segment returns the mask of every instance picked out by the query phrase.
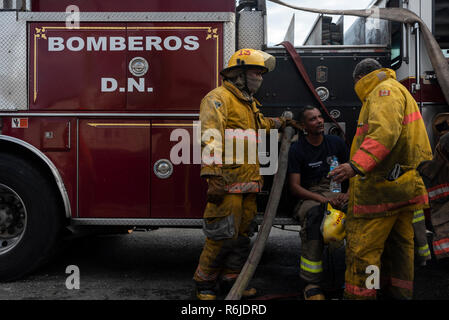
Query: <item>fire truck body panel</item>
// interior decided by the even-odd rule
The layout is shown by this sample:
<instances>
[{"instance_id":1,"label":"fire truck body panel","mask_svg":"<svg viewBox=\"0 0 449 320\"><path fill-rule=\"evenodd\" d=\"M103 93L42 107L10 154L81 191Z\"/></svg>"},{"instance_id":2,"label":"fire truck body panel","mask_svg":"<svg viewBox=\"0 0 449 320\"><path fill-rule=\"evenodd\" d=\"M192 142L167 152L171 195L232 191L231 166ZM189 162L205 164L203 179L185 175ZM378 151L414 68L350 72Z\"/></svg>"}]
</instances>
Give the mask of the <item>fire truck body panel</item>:
<instances>
[{"instance_id":1,"label":"fire truck body panel","mask_svg":"<svg viewBox=\"0 0 449 320\"><path fill-rule=\"evenodd\" d=\"M210 89L218 85L223 56L223 25L216 23L196 23L129 23L125 24L107 23L83 23L82 30L68 29L64 23L33 23L29 24L30 34L30 58L29 83L30 111L81 111L85 110L96 111L186 112L198 109L198 102ZM131 70L134 68L145 68L140 75Z\"/></svg>"},{"instance_id":2,"label":"fire truck body panel","mask_svg":"<svg viewBox=\"0 0 449 320\"><path fill-rule=\"evenodd\" d=\"M438 136L435 130L434 124L436 117L440 114L448 112L448 108L440 87L437 81L434 77L435 73L432 65L424 42L417 33L414 26L406 25L402 25L402 45L401 56L402 62L396 71L398 80L410 91L420 107L432 147L435 147ZM441 49L449 49L448 42L443 39L442 34L447 34L447 23L443 17L445 14L444 9L448 9L447 5L441 0L432 1L418 0L411 1L402 1L402 7L406 8L417 14L426 24L440 43Z\"/></svg>"},{"instance_id":3,"label":"fire truck body panel","mask_svg":"<svg viewBox=\"0 0 449 320\"><path fill-rule=\"evenodd\" d=\"M389 51L386 46L376 45L366 45L364 46L334 46L328 50L322 47L302 47L297 49L312 83L322 97L323 102L332 116L341 123L348 138L353 137L357 128L356 121L347 121L356 118L360 110L360 102L353 89L352 73L347 70L353 70L356 64L366 58L378 59L384 65L389 64ZM265 115L275 116L280 108L287 106L293 113L295 119L299 117L299 111L303 106L317 104L315 98L308 89L303 79L299 77L292 58L286 52L284 48L271 48L266 51L277 57L277 65L274 71L264 76L264 81L261 88L257 94L258 99L264 101L262 108ZM327 120L326 134L335 134L336 125L331 123ZM292 87L297 89L291 91ZM289 82L289 86L284 85Z\"/></svg>"},{"instance_id":4,"label":"fire truck body panel","mask_svg":"<svg viewBox=\"0 0 449 320\"><path fill-rule=\"evenodd\" d=\"M67 29L62 16L55 13L19 13L18 22L12 12L9 22L16 24L15 35L22 35L24 21L29 34L29 46L28 91L29 107L13 102L12 110L25 110L10 118L4 113L2 134L14 136L34 146L51 159L62 176L70 200L71 218L200 218L204 205L205 183L199 178L199 164L178 164L169 180L156 177L154 165L161 159L170 159L170 151L178 141L170 141L171 131L184 128L192 137L192 119L198 118L199 101L209 91L218 85L218 71L222 68L225 54L228 58L233 52L233 14L218 12L183 14L178 12L164 18L175 22L130 23L139 19L138 13L129 13L116 18L124 23L111 23L89 22L109 20L110 14L99 13L84 18L82 30ZM137 80L130 68L131 59L144 57L149 71ZM27 127L13 125L14 121L26 121ZM61 128L48 128L48 121L58 124ZM113 85L116 80L116 91L107 86ZM157 15L152 12L144 21ZM42 23L38 20L62 21ZM184 186L181 195L178 186ZM108 78L102 84L102 76ZM189 148L193 150L193 139ZM147 86L141 85L146 80Z\"/></svg>"},{"instance_id":5,"label":"fire truck body panel","mask_svg":"<svg viewBox=\"0 0 449 320\"><path fill-rule=\"evenodd\" d=\"M219 72L236 49L248 47L264 50L276 56L277 66L274 72L267 74L258 95L264 115L278 117L286 110L291 110L296 118L302 106L317 104L284 49L266 47L266 12L262 0L254 8L248 0L236 16L234 1L198 1L159 0L155 1L83 0L39 0L26 3L29 12L0 11L0 105L0 206L4 198L12 198L22 211L0 210L0 279L13 279L25 274L42 262L20 256L35 251L47 257L50 245L56 242L56 223L63 226L178 227L201 227L207 185L200 175L199 127L197 123L201 98L220 83ZM395 39L399 39L399 57L393 59L391 48L393 42L331 46L323 45L297 47L310 77L332 117L338 121L350 142L355 132L357 118L361 105L353 91L352 71L357 62L367 57L379 59L383 65L397 69L398 78L411 91L422 108L423 117L432 141L435 118L448 109L437 83L426 71L433 71L423 45L409 27L400 27ZM283 215L291 211L294 200L284 191L276 224L297 224L294 220ZM407 5L431 24L433 11L424 0L409 0ZM75 3L79 7L80 29L69 29L66 7ZM264 190L258 196L258 210L263 213L269 194L272 177L266 176ZM37 205L40 198L26 192L27 186L42 188L42 197L49 205ZM393 32L389 23L381 23L383 38ZM325 129L327 134L340 134L335 126L328 121ZM378 5L396 5L396 1L379 0ZM54 211L61 212L62 222L49 214ZM16 163L22 163L24 170L17 170ZM420 49L415 53L414 44Z\"/></svg>"},{"instance_id":6,"label":"fire truck body panel","mask_svg":"<svg viewBox=\"0 0 449 320\"><path fill-rule=\"evenodd\" d=\"M447 105L435 75L425 44L417 30L418 24L410 25L376 19L376 7L400 7L408 9L419 16L433 33L447 58L449 58L449 44L448 23L446 17L449 12L449 4L443 0L428 1L424 0L412 0L408 1L396 0L378 0L373 2L370 10L371 18L358 18L351 26L346 26L346 17L341 16L333 20L330 31L323 29L325 19L319 17L305 41L304 49L312 45L327 41L327 45L338 44L343 40L344 45L353 45L362 46L368 44L375 44L388 46L390 53L390 67L396 71L397 78L413 95L420 107L427 126L429 138L433 148L438 137L435 132L434 123L438 115L448 111ZM332 20L330 16L325 18ZM332 37L335 31L336 36ZM333 48L334 45L328 47Z\"/></svg>"},{"instance_id":7,"label":"fire truck body panel","mask_svg":"<svg viewBox=\"0 0 449 320\"><path fill-rule=\"evenodd\" d=\"M150 214L150 185L149 181L150 171L150 145L151 141L150 134L150 121L137 119L126 120L80 119L78 126L79 130L78 191L78 202L77 217L87 217L110 218L125 216L136 218L148 218Z\"/></svg>"},{"instance_id":8,"label":"fire truck body panel","mask_svg":"<svg viewBox=\"0 0 449 320\"><path fill-rule=\"evenodd\" d=\"M72 203L66 188L66 181L77 176L65 176L61 175L61 170L55 165L56 159L49 154L45 154L38 148L22 139L7 135L2 134L0 137L0 146L3 152L7 153L16 154L27 158L38 166L54 184L58 191L56 195L57 199L56 200L62 204L60 208L61 210L60 215L69 218L72 216L72 209L73 203ZM59 152L58 155L62 155Z\"/></svg>"}]
</instances>

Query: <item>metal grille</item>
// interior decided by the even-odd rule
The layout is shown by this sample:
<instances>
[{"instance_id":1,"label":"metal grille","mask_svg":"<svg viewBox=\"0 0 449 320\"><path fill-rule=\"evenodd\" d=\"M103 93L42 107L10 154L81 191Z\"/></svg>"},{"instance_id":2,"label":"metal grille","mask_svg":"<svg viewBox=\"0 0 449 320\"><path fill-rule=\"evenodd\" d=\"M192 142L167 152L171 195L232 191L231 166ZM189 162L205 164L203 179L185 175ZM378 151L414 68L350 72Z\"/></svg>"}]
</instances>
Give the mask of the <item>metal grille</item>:
<instances>
[{"instance_id":1,"label":"metal grille","mask_svg":"<svg viewBox=\"0 0 449 320\"><path fill-rule=\"evenodd\" d=\"M107 226L116 225L121 226L146 226L169 227L202 227L203 219L194 218L190 219L159 219L157 218L141 219L113 218L71 218L72 225L88 225ZM284 217L286 218L276 217L273 222L273 225L298 225L298 221L293 218ZM257 224L261 224L263 220L263 214L261 213L255 217L255 221Z\"/></svg>"},{"instance_id":2,"label":"metal grille","mask_svg":"<svg viewBox=\"0 0 449 320\"><path fill-rule=\"evenodd\" d=\"M239 13L239 18L238 43L238 48L236 49L249 48L257 49L261 50L264 43L264 17L261 11L243 11Z\"/></svg>"},{"instance_id":3,"label":"metal grille","mask_svg":"<svg viewBox=\"0 0 449 320\"><path fill-rule=\"evenodd\" d=\"M24 10L28 11L31 10L31 0L0 0L0 10Z\"/></svg>"},{"instance_id":4,"label":"metal grille","mask_svg":"<svg viewBox=\"0 0 449 320\"><path fill-rule=\"evenodd\" d=\"M16 12L0 12L0 110L27 110L27 47L26 26L26 22L16 22Z\"/></svg>"},{"instance_id":5,"label":"metal grille","mask_svg":"<svg viewBox=\"0 0 449 320\"><path fill-rule=\"evenodd\" d=\"M231 21L229 22L224 23L224 38L223 43L224 47L223 56L223 68L227 67L227 63L234 52L236 51L235 46L235 21Z\"/></svg>"},{"instance_id":6,"label":"metal grille","mask_svg":"<svg viewBox=\"0 0 449 320\"><path fill-rule=\"evenodd\" d=\"M231 22L235 21L235 14L228 12L145 12L80 12L80 22ZM69 17L68 13L62 12L19 12L19 21L31 21L64 22Z\"/></svg>"}]
</instances>

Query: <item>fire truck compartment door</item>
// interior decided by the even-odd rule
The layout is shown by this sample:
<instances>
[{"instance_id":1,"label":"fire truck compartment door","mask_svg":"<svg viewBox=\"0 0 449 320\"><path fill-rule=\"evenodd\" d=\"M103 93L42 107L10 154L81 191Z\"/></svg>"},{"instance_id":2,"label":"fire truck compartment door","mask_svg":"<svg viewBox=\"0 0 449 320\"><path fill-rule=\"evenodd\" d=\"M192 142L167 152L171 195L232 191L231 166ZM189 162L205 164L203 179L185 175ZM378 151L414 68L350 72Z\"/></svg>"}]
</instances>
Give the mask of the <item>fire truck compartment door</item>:
<instances>
[{"instance_id":1,"label":"fire truck compartment door","mask_svg":"<svg viewBox=\"0 0 449 320\"><path fill-rule=\"evenodd\" d=\"M40 132L41 136L41 145L43 151L65 151L70 149L70 121L66 120L54 119L44 119L40 122L41 124L41 128Z\"/></svg>"},{"instance_id":2,"label":"fire truck compartment door","mask_svg":"<svg viewBox=\"0 0 449 320\"><path fill-rule=\"evenodd\" d=\"M151 214L152 218L202 218L206 202L207 183L200 177L200 171L201 165L195 161L200 155L200 150L196 149L193 142L194 136L193 132L194 124L192 120L153 120L151 130L152 143L151 162ZM168 177L157 177L157 164L159 160L166 164L168 160L172 166L172 171ZM184 161L177 164L175 162ZM193 155L197 152L196 156Z\"/></svg>"},{"instance_id":3,"label":"fire truck compartment door","mask_svg":"<svg viewBox=\"0 0 449 320\"><path fill-rule=\"evenodd\" d=\"M149 199L150 191L150 120L94 119L80 119L79 124L79 186L78 190L79 198L79 204L78 217L87 218L148 218L150 214L150 203Z\"/></svg>"}]
</instances>

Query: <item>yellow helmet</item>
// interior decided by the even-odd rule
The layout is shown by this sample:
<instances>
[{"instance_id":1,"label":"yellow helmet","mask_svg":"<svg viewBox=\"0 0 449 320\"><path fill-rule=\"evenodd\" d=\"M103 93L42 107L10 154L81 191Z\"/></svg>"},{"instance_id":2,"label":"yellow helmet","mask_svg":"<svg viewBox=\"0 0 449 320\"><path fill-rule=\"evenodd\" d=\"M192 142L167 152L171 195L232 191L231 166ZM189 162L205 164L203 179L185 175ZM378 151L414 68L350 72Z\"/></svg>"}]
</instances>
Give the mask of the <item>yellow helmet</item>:
<instances>
[{"instance_id":1,"label":"yellow helmet","mask_svg":"<svg viewBox=\"0 0 449 320\"><path fill-rule=\"evenodd\" d=\"M235 52L231 57L226 68L219 73L223 76L229 77L231 71L235 70L239 68L256 67L260 67L264 73L267 72L273 71L275 67L275 57L265 52L259 50L253 49L241 49Z\"/></svg>"},{"instance_id":2,"label":"yellow helmet","mask_svg":"<svg viewBox=\"0 0 449 320\"><path fill-rule=\"evenodd\" d=\"M345 228L345 220L346 216L342 211L335 209L328 202L322 226L322 231L324 243L327 244L333 241L340 241L344 239L346 235Z\"/></svg>"}]
</instances>

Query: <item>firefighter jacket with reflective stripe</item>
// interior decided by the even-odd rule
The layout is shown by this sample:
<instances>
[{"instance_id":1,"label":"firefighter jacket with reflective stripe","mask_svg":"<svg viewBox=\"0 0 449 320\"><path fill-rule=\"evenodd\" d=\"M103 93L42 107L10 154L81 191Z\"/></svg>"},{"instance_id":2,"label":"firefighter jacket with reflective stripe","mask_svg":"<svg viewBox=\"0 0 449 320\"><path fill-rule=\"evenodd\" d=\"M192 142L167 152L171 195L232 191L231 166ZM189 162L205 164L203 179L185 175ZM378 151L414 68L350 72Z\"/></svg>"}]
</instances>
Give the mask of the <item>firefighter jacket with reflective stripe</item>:
<instances>
[{"instance_id":1,"label":"firefighter jacket with reflective stripe","mask_svg":"<svg viewBox=\"0 0 449 320\"><path fill-rule=\"evenodd\" d=\"M222 176L226 184L226 192L231 193L237 193L260 192L263 182L259 169L259 163L257 147L259 129L266 129L268 133L271 128L280 128L285 120L274 118L265 118L258 108L259 103L255 99L245 95L229 81L224 81L223 85L211 91L203 98L200 108L201 133L202 137L202 160L201 176ZM208 162L205 162L205 155L210 156ZM210 139L210 136L216 136L218 139Z\"/></svg>"},{"instance_id":2,"label":"firefighter jacket with reflective stripe","mask_svg":"<svg viewBox=\"0 0 449 320\"><path fill-rule=\"evenodd\" d=\"M433 247L435 255L438 259L449 257L449 160L441 150L440 145L437 145L434 159L430 161L426 161L420 164L418 170L422 176L428 191L431 210L431 222L434 230Z\"/></svg>"},{"instance_id":3,"label":"firefighter jacket with reflective stripe","mask_svg":"<svg viewBox=\"0 0 449 320\"><path fill-rule=\"evenodd\" d=\"M365 217L373 217L390 215L402 210L412 211L428 207L428 197L423 181L416 169L421 162L432 158L432 153L425 126L416 102L406 88L398 82L394 71L390 69L379 69L367 75L357 82L355 89L358 96L363 103L357 124L358 128L351 147L350 161L361 173L350 180L350 196L348 209L353 212L354 216Z\"/></svg>"}]
</instances>

